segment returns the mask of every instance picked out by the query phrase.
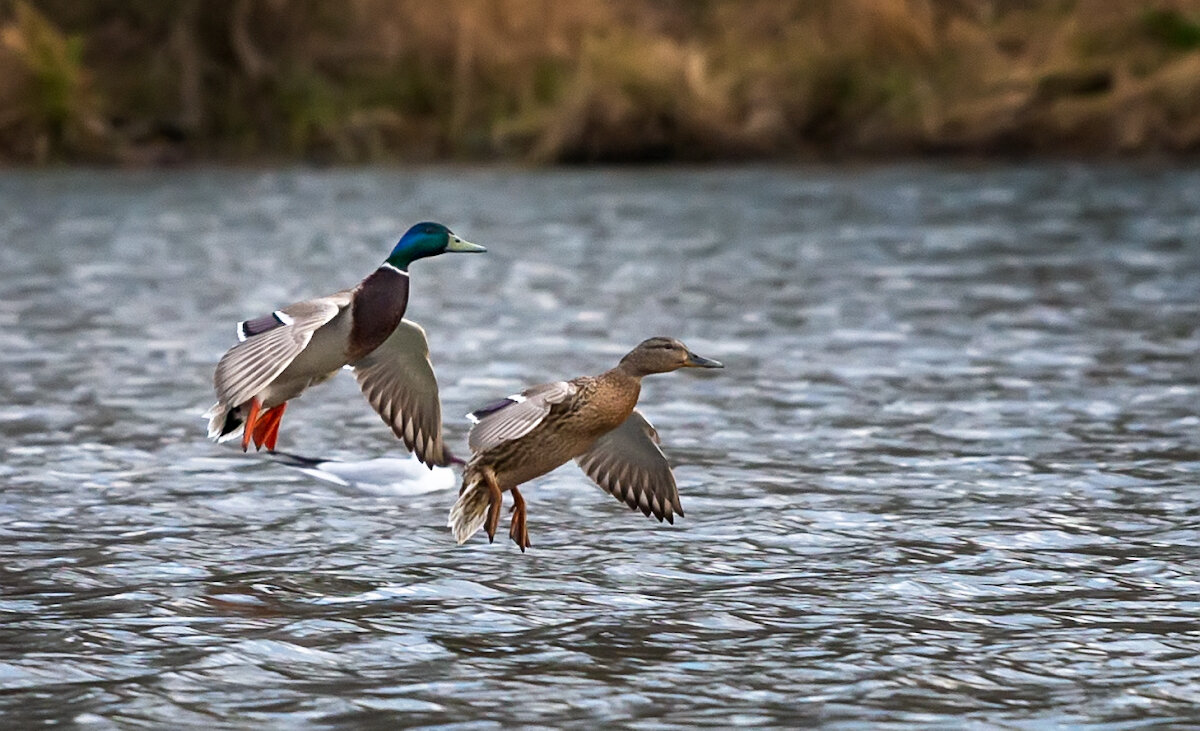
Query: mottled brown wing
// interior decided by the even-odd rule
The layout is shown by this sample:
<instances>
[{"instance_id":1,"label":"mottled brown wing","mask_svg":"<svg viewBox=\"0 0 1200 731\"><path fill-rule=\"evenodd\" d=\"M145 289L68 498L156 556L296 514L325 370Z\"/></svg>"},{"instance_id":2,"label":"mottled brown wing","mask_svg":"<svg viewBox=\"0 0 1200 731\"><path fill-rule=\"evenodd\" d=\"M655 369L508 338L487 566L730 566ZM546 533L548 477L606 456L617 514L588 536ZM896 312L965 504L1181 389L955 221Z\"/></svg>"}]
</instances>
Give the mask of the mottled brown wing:
<instances>
[{"instance_id":1,"label":"mottled brown wing","mask_svg":"<svg viewBox=\"0 0 1200 731\"><path fill-rule=\"evenodd\" d=\"M309 343L314 332L335 317L350 301L349 291L294 304L261 318L238 324L240 342L225 353L218 363L214 377L214 385L220 402L232 406L237 406L247 401L278 377ZM274 324L253 334L247 332L248 323L263 327L264 322Z\"/></svg>"},{"instance_id":2,"label":"mottled brown wing","mask_svg":"<svg viewBox=\"0 0 1200 731\"><path fill-rule=\"evenodd\" d=\"M392 430L421 461L430 466L445 466L450 460L442 440L442 425L438 386L431 362L425 332L417 323L403 319L390 336L374 351L351 365L361 389L370 404Z\"/></svg>"},{"instance_id":3,"label":"mottled brown wing","mask_svg":"<svg viewBox=\"0 0 1200 731\"><path fill-rule=\"evenodd\" d=\"M654 428L639 411L635 411L617 428L597 440L591 449L575 459L583 471L601 487L634 509L673 524L673 514L684 515L672 471L666 457L659 447L659 437Z\"/></svg>"},{"instance_id":4,"label":"mottled brown wing","mask_svg":"<svg viewBox=\"0 0 1200 731\"><path fill-rule=\"evenodd\" d=\"M484 451L506 441L516 439L532 431L550 411L553 405L561 402L576 392L577 386L570 382L559 381L538 385L480 408L466 415L473 424L469 434L469 448L476 453Z\"/></svg>"}]
</instances>

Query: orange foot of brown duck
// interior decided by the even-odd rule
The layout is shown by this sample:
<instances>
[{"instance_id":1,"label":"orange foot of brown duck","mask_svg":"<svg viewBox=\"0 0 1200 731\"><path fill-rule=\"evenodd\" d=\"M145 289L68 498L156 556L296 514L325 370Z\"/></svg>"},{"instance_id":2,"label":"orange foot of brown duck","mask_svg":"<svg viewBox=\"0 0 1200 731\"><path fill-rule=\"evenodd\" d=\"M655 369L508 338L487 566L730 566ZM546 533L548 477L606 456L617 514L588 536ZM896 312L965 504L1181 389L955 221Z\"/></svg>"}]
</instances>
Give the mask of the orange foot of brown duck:
<instances>
[{"instance_id":1,"label":"orange foot of brown duck","mask_svg":"<svg viewBox=\"0 0 1200 731\"><path fill-rule=\"evenodd\" d=\"M526 514L526 504L520 493L515 486L511 491L513 498L513 512L509 536L521 549L523 553L527 547L533 547L528 537Z\"/></svg>"}]
</instances>

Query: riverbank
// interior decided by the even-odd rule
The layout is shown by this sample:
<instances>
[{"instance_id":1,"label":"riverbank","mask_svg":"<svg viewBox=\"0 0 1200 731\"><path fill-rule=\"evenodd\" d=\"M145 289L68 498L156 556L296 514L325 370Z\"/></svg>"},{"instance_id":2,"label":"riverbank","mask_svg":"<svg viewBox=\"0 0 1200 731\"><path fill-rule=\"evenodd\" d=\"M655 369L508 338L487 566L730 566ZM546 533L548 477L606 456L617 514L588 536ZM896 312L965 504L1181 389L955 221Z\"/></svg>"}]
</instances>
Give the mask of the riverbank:
<instances>
[{"instance_id":1,"label":"riverbank","mask_svg":"<svg viewBox=\"0 0 1200 731\"><path fill-rule=\"evenodd\" d=\"M488 3L363 0L342 4L300 0L201 2L43 0L0 4L0 160L17 164L67 162L149 165L191 161L298 160L335 163L500 159L550 163L885 157L934 154L1002 155L1191 153L1200 150L1200 2L858 0L659 2L625 0L603 3L503 0Z\"/></svg>"}]
</instances>

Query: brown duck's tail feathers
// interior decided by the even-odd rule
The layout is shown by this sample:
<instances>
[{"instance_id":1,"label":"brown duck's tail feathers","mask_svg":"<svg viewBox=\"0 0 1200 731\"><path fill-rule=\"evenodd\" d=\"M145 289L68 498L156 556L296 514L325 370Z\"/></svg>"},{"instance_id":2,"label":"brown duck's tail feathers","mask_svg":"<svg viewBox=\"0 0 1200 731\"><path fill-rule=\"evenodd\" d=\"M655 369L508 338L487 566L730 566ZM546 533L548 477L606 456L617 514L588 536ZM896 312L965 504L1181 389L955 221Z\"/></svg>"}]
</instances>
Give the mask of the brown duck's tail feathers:
<instances>
[{"instance_id":1,"label":"brown duck's tail feathers","mask_svg":"<svg viewBox=\"0 0 1200 731\"><path fill-rule=\"evenodd\" d=\"M483 527L490 504L490 494L483 482L477 478L468 484L464 481L464 485L456 502L450 511L447 525L452 529L456 541L460 545L464 543Z\"/></svg>"},{"instance_id":2,"label":"brown duck's tail feathers","mask_svg":"<svg viewBox=\"0 0 1200 731\"><path fill-rule=\"evenodd\" d=\"M236 437L244 421L244 417L240 414L240 409L231 407L218 401L202 416L209 419L208 432L208 437L219 442L227 441Z\"/></svg>"}]
</instances>

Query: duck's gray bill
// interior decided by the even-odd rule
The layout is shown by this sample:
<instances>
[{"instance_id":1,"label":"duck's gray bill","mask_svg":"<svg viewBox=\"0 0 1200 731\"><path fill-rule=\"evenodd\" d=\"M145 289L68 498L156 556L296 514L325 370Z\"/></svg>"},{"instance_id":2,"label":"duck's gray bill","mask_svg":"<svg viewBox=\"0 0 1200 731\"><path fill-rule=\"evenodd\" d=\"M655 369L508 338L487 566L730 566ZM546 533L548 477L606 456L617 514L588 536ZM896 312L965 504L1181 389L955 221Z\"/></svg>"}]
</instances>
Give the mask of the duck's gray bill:
<instances>
[{"instance_id":1,"label":"duck's gray bill","mask_svg":"<svg viewBox=\"0 0 1200 731\"><path fill-rule=\"evenodd\" d=\"M689 352L685 366L689 367L710 368L723 368L723 364L716 360L705 358Z\"/></svg>"}]
</instances>

